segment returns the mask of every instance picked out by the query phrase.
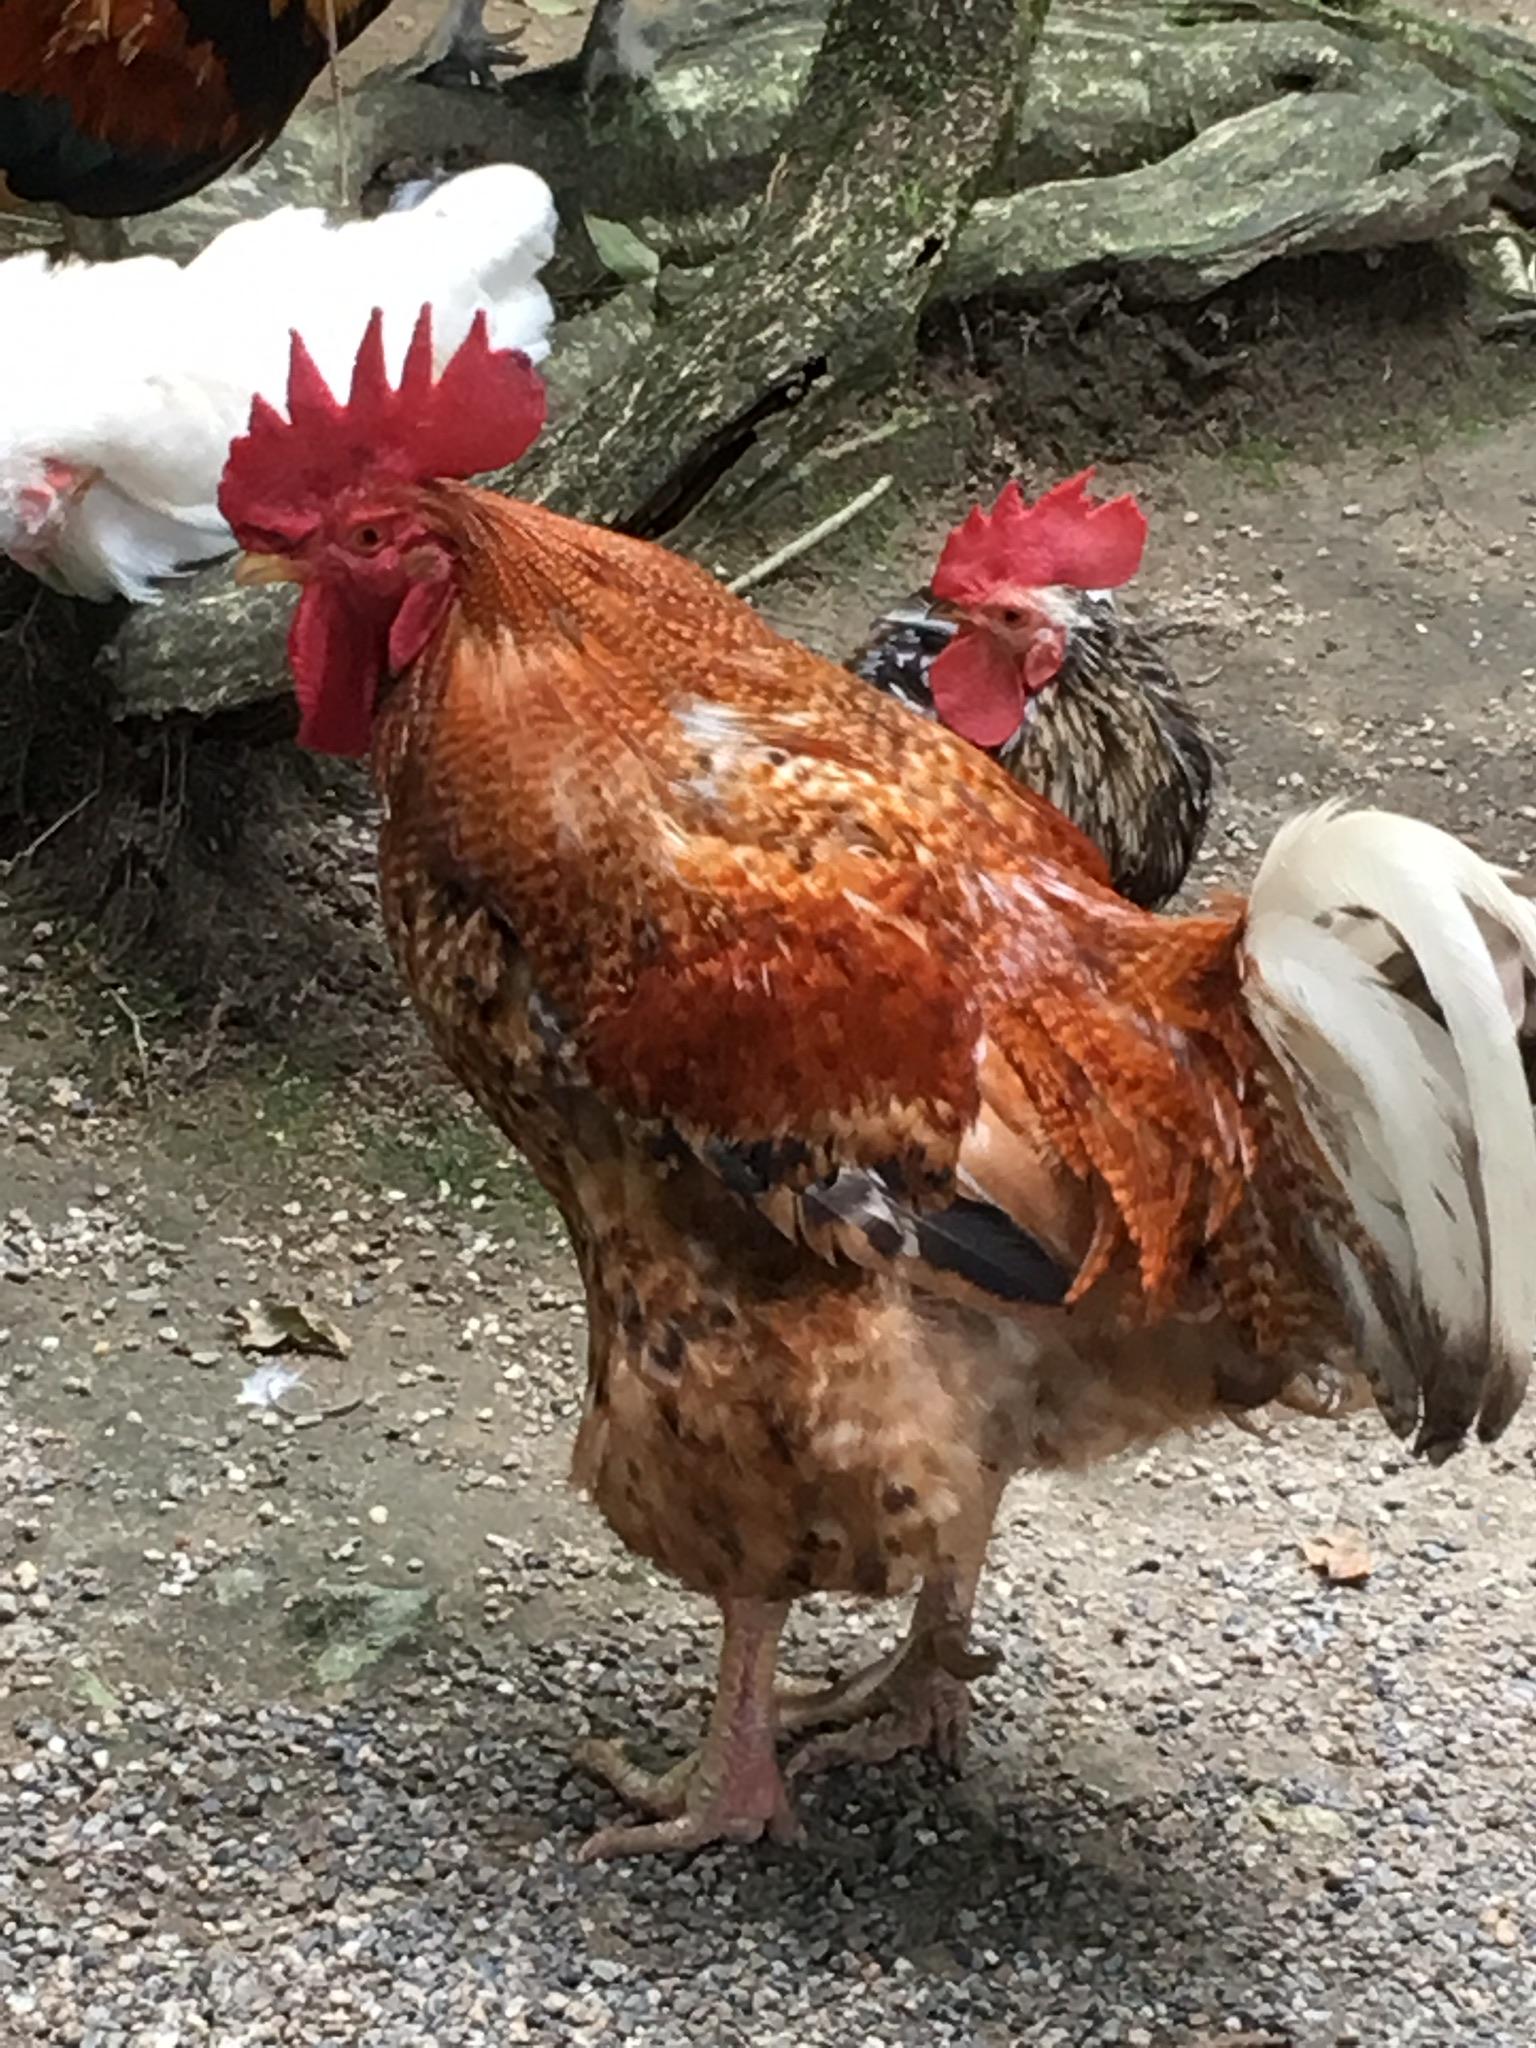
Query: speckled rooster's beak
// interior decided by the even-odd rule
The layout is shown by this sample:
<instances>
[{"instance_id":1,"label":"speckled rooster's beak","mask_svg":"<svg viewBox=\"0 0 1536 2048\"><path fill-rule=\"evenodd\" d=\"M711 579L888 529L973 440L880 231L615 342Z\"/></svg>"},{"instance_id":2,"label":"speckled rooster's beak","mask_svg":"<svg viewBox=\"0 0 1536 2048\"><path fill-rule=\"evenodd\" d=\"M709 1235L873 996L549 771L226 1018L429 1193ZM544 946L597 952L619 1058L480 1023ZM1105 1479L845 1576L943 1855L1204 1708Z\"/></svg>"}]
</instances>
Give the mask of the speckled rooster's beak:
<instances>
[{"instance_id":1,"label":"speckled rooster's beak","mask_svg":"<svg viewBox=\"0 0 1536 2048\"><path fill-rule=\"evenodd\" d=\"M246 553L236 562L233 572L235 582L244 587L290 582L300 583L306 580L303 566L293 558L275 554Z\"/></svg>"}]
</instances>

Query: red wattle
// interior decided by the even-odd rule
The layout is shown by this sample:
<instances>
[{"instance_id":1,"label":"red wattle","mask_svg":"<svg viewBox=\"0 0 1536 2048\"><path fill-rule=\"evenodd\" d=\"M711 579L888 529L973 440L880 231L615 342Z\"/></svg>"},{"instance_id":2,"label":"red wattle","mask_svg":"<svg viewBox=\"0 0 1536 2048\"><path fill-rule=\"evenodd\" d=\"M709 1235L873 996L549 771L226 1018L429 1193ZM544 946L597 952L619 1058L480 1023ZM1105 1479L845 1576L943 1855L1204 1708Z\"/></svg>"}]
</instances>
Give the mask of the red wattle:
<instances>
[{"instance_id":1,"label":"red wattle","mask_svg":"<svg viewBox=\"0 0 1536 2048\"><path fill-rule=\"evenodd\" d=\"M983 749L1001 746L1016 732L1024 715L1024 691L1016 658L985 634L961 631L935 660L930 675L934 705L942 722L957 734Z\"/></svg>"},{"instance_id":2,"label":"red wattle","mask_svg":"<svg viewBox=\"0 0 1536 2048\"><path fill-rule=\"evenodd\" d=\"M370 752L375 709L383 681L408 669L423 652L451 599L452 585L445 574L409 584L402 598L394 591L384 599L316 579L305 586L290 629L289 653L300 710L299 742L308 749L347 758L363 758Z\"/></svg>"},{"instance_id":3,"label":"red wattle","mask_svg":"<svg viewBox=\"0 0 1536 2048\"><path fill-rule=\"evenodd\" d=\"M370 751L374 705L385 664L387 631L375 631L318 581L304 587L289 630L288 649L300 711L299 744L311 750L346 758L364 758Z\"/></svg>"}]
</instances>

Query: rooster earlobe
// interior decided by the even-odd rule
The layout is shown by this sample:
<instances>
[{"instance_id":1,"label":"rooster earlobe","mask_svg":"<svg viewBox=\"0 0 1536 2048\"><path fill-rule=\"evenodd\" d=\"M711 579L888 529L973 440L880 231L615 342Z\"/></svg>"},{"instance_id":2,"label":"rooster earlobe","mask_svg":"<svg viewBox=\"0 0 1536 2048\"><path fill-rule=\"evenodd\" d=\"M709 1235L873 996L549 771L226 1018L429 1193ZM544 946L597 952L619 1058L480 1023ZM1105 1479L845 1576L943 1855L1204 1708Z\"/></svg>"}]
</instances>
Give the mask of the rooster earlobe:
<instances>
[{"instance_id":1,"label":"rooster earlobe","mask_svg":"<svg viewBox=\"0 0 1536 2048\"><path fill-rule=\"evenodd\" d=\"M401 674L417 660L430 640L451 600L452 589L443 560L443 575L412 583L391 624L388 641L388 667L392 676Z\"/></svg>"},{"instance_id":2,"label":"rooster earlobe","mask_svg":"<svg viewBox=\"0 0 1536 2048\"><path fill-rule=\"evenodd\" d=\"M988 749L999 747L1011 738L1024 719L1025 692L1016 659L986 634L961 631L933 663L930 679L935 708L943 724L970 743Z\"/></svg>"}]
</instances>

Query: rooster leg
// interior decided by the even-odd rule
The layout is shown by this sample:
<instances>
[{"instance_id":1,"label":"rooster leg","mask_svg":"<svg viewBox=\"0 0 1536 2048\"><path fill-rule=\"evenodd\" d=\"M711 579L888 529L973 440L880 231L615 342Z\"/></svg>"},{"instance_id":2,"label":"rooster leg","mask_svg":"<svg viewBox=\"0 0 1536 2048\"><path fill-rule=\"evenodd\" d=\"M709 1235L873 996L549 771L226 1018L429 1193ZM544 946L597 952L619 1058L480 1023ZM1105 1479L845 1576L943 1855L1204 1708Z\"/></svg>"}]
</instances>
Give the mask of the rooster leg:
<instances>
[{"instance_id":1,"label":"rooster leg","mask_svg":"<svg viewBox=\"0 0 1536 2048\"><path fill-rule=\"evenodd\" d=\"M492 36L484 26L485 0L451 0L445 14L418 57L419 77L430 83L495 88L497 66L514 67L523 62L515 36Z\"/></svg>"},{"instance_id":2,"label":"rooster leg","mask_svg":"<svg viewBox=\"0 0 1536 2048\"><path fill-rule=\"evenodd\" d=\"M577 1853L581 1862L661 1850L692 1850L717 1841L748 1842L765 1835L785 1844L801 1837L776 1755L777 1720L774 1681L779 1638L787 1616L787 1605L753 1600L722 1601L724 1632L718 1682L706 1738L698 1753L663 1774L652 1775L629 1761L615 1743L594 1742L584 1746L578 1761L612 1785L625 1800L659 1816L647 1824L606 1828L588 1840Z\"/></svg>"},{"instance_id":3,"label":"rooster leg","mask_svg":"<svg viewBox=\"0 0 1536 2048\"><path fill-rule=\"evenodd\" d=\"M822 1727L836 1730L806 1743L791 1760L786 1773L791 1779L845 1762L883 1762L907 1749L929 1747L951 1768L959 1766L970 1717L969 1681L997 1668L996 1655L972 1652L967 1646L971 1617L993 1518L1001 1491L998 1485L979 1501L947 1563L923 1582L905 1640L885 1656L834 1685L779 1697L779 1724L789 1733Z\"/></svg>"},{"instance_id":4,"label":"rooster leg","mask_svg":"<svg viewBox=\"0 0 1536 2048\"><path fill-rule=\"evenodd\" d=\"M780 1710L786 1728L832 1728L809 1741L791 1758L785 1774L791 1779L849 1762L881 1763L909 1749L929 1748L950 1768L959 1768L972 1711L968 1680L996 1669L996 1657L972 1653L965 1647L965 1621L957 1619L945 1596L948 1589L928 1581L923 1588L906 1640L885 1657L838 1684L787 1702Z\"/></svg>"}]
</instances>

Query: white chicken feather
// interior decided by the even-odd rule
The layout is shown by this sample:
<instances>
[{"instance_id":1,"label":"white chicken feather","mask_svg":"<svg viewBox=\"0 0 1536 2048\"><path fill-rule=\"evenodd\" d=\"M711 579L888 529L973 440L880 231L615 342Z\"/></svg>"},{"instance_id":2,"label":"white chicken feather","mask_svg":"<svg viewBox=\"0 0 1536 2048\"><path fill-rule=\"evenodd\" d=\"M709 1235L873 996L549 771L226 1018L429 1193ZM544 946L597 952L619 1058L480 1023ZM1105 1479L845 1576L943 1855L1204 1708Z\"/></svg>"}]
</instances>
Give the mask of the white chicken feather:
<instances>
[{"instance_id":1,"label":"white chicken feather","mask_svg":"<svg viewBox=\"0 0 1536 2048\"><path fill-rule=\"evenodd\" d=\"M478 312L486 312L493 345L546 357L554 309L537 275L553 252L557 221L549 188L536 173L514 164L471 169L431 189L417 205L370 220L332 224L319 209L286 208L227 229L185 267L162 257L57 265L34 253L0 262L0 549L53 587L87 598L154 601L161 581L227 551L233 543L215 502L231 440L245 429L253 396L284 400L291 331L299 331L327 382L344 390L368 319L382 308L387 365L397 376L421 305L431 303L438 363L452 355Z\"/></svg>"}]
</instances>

